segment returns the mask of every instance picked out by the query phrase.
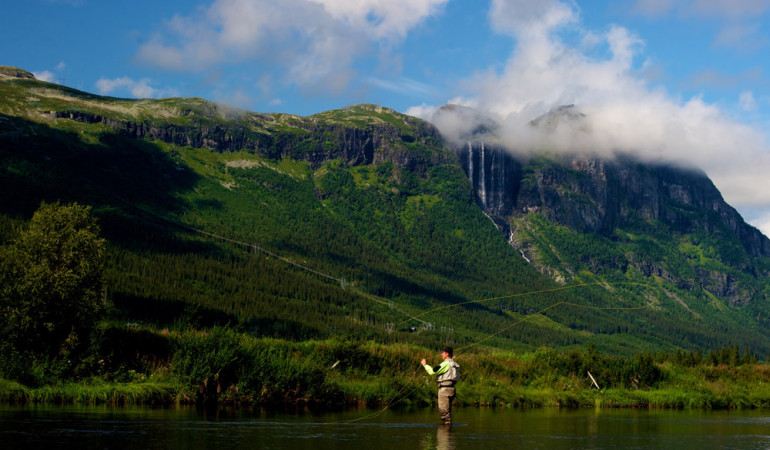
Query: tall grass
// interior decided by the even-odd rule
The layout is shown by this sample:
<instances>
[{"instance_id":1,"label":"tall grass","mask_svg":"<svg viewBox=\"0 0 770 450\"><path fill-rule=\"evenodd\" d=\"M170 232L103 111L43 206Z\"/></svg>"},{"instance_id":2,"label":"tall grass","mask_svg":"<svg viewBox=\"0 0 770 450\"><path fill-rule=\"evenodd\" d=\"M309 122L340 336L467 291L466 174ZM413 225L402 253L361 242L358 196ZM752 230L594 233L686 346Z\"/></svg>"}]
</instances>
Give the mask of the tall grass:
<instances>
[{"instance_id":1,"label":"tall grass","mask_svg":"<svg viewBox=\"0 0 770 450\"><path fill-rule=\"evenodd\" d=\"M16 382L0 378L0 401L7 403L27 403L30 399L29 389L22 385Z\"/></svg>"},{"instance_id":2,"label":"tall grass","mask_svg":"<svg viewBox=\"0 0 770 450\"><path fill-rule=\"evenodd\" d=\"M47 386L32 390L31 394L33 401L41 403L73 403L96 404L115 404L119 405L136 404L168 404L170 400L176 397L177 388L170 384L150 382L132 383L106 383L102 382L94 384L73 383L71 382L53 386Z\"/></svg>"},{"instance_id":3,"label":"tall grass","mask_svg":"<svg viewBox=\"0 0 770 450\"><path fill-rule=\"evenodd\" d=\"M436 383L418 363L424 357L434 366L440 362L437 352L407 344L378 344L370 341L335 339L299 342L255 337L227 328L214 328L207 331L152 331L122 334L122 350L101 361L98 374L78 380L64 381L35 388L0 379L0 402L21 402L108 404L166 404L180 402L277 405L296 404L321 404L338 407L352 406L387 407L426 406L436 402ZM457 356L463 379L457 386L457 403L468 406L519 407L752 408L770 408L770 367L766 364L712 365L705 362L683 365L645 353L632 358L603 356L591 346L583 350L562 354L546 348L524 354L482 350ZM146 333L155 333L150 341L162 343L163 359L149 354L144 344L141 351L132 351L131 339L148 340ZM601 389L596 388L589 376L589 371Z\"/></svg>"},{"instance_id":4,"label":"tall grass","mask_svg":"<svg viewBox=\"0 0 770 450\"><path fill-rule=\"evenodd\" d=\"M81 404L152 405L168 404L179 398L178 394L178 387L168 383L148 382L124 383L113 383L101 381L81 383L70 382L36 388L27 388L17 383L6 380L0 380L0 401L10 403Z\"/></svg>"}]
</instances>

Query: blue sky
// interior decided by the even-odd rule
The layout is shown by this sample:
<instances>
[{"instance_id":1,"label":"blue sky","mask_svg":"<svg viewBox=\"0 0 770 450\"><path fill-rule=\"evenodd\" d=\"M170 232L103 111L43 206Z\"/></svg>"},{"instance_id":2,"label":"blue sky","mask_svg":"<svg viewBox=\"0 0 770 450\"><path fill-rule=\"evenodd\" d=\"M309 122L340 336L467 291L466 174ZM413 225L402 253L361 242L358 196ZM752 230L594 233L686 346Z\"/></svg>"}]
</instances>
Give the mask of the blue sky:
<instances>
[{"instance_id":1,"label":"blue sky","mask_svg":"<svg viewBox=\"0 0 770 450\"><path fill-rule=\"evenodd\" d=\"M257 112L282 112L305 115L365 102L374 103L428 119L442 103L458 103L484 110L507 125L509 144L519 148L545 146L564 151L577 145L600 154L620 150L634 152L641 157L697 166L706 171L726 198L750 222L770 235L770 143L770 0L629 0L625 1L517 0L234 0L181 1L29 0L5 3L0 20L0 65L13 65L34 72L38 78L105 95L131 97L197 96ZM575 104L591 121L578 137L571 129L545 139L522 135L517 126L561 104Z\"/></svg>"}]
</instances>

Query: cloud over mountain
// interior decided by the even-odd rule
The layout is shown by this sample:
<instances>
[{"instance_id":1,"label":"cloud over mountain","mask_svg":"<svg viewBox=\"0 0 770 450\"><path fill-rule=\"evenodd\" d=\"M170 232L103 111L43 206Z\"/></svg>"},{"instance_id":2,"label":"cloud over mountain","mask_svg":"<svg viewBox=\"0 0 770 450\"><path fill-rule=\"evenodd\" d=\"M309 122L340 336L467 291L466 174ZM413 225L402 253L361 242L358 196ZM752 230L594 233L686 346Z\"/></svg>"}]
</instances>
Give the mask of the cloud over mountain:
<instances>
[{"instance_id":1,"label":"cloud over mountain","mask_svg":"<svg viewBox=\"0 0 770 450\"><path fill-rule=\"evenodd\" d=\"M140 80L135 80L129 77L120 77L115 79L100 78L96 83L96 88L100 94L107 95L120 88L124 88L128 89L133 97L140 98L156 98L175 94L173 92L156 89L151 86L151 80L145 78Z\"/></svg>"},{"instance_id":2,"label":"cloud over mountain","mask_svg":"<svg viewBox=\"0 0 770 450\"><path fill-rule=\"evenodd\" d=\"M574 3L554 0L539 2L520 0L493 0L488 19L496 31L513 37L516 44L504 65L479 71L461 85L466 93L448 102L472 107L488 114L503 126L498 132L511 148L521 152L545 149L552 151L586 152L609 158L617 152L633 153L645 161L660 161L698 167L706 171L730 203L739 206L770 206L770 193L766 171L770 164L770 147L764 134L748 125L732 120L724 110L697 97L681 98L650 82L646 77L652 63L643 59L644 40L624 27L612 26L598 33L581 27L580 12ZM530 121L561 106L573 104L581 116L579 120L559 121L547 129L529 126ZM429 119L436 110L435 106L423 105L408 112ZM754 97L747 93L741 100L745 108L752 108ZM567 32L580 37L569 42L563 37Z\"/></svg>"}]
</instances>

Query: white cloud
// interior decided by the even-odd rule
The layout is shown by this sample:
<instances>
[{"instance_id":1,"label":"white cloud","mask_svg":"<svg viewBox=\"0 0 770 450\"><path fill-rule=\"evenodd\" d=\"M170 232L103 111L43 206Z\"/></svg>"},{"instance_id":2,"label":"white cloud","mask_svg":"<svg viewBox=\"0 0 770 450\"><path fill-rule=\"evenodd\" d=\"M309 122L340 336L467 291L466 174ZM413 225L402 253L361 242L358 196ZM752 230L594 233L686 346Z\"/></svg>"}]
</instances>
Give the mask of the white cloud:
<instances>
[{"instance_id":1,"label":"white cloud","mask_svg":"<svg viewBox=\"0 0 770 450\"><path fill-rule=\"evenodd\" d=\"M425 120L430 120L438 112L439 107L434 105L427 105L426 103L420 104L422 105L409 107L405 113L405 114L424 119Z\"/></svg>"},{"instance_id":2,"label":"white cloud","mask_svg":"<svg viewBox=\"0 0 770 450\"><path fill-rule=\"evenodd\" d=\"M55 72L62 72L66 68L66 64L64 62L60 62L55 66L54 71L48 70L44 70L31 73L39 80L54 83L61 83L60 77Z\"/></svg>"},{"instance_id":3,"label":"white cloud","mask_svg":"<svg viewBox=\"0 0 770 450\"><path fill-rule=\"evenodd\" d=\"M282 72L281 78L311 93L330 91L335 94L343 91L355 75L353 65L357 58L366 55L375 45L385 55L390 45L403 39L410 30L438 11L449 0L216 0L198 15L174 17L166 23L166 32L151 39L140 48L137 54L139 60L159 67L181 70L206 70L214 66L235 64L247 61L258 61L265 67Z\"/></svg>"},{"instance_id":4,"label":"white cloud","mask_svg":"<svg viewBox=\"0 0 770 450\"><path fill-rule=\"evenodd\" d=\"M712 70L707 70L693 74L686 83L686 87L692 89L704 86L720 89L734 89L748 84L770 86L770 81L765 78L761 67L757 67L735 74L727 74Z\"/></svg>"},{"instance_id":5,"label":"white cloud","mask_svg":"<svg viewBox=\"0 0 770 450\"><path fill-rule=\"evenodd\" d=\"M326 88L337 92L350 81L353 56L363 53L365 37L348 28L340 27L322 5L306 0L285 0L278 2L267 0L217 0L200 16L183 17L177 15L168 22L166 35L156 37L140 47L137 56L139 60L162 68L204 71L214 67L236 64L246 61L260 61L264 68L282 68L283 78L309 90Z\"/></svg>"},{"instance_id":6,"label":"white cloud","mask_svg":"<svg viewBox=\"0 0 770 450\"><path fill-rule=\"evenodd\" d=\"M755 97L751 91L742 91L739 96L739 103L741 108L745 111L755 111L757 108L757 103Z\"/></svg>"},{"instance_id":7,"label":"white cloud","mask_svg":"<svg viewBox=\"0 0 770 450\"><path fill-rule=\"evenodd\" d=\"M713 43L722 46L727 46L746 51L753 51L768 44L768 40L762 34L757 20L761 17L770 13L770 1L766 0L636 0L631 7L631 12L652 17L660 17L675 13L681 19L700 19L716 23L719 29Z\"/></svg>"},{"instance_id":8,"label":"white cloud","mask_svg":"<svg viewBox=\"0 0 770 450\"><path fill-rule=\"evenodd\" d=\"M766 236L770 236L770 211L765 211L758 214L751 214L750 210L751 217L749 217L748 222L752 225L757 228Z\"/></svg>"},{"instance_id":9,"label":"white cloud","mask_svg":"<svg viewBox=\"0 0 770 450\"><path fill-rule=\"evenodd\" d=\"M378 40L401 39L413 28L422 22L425 18L435 14L449 0L309 0L312 2L322 4L332 17L347 24L352 28L363 30L371 37Z\"/></svg>"},{"instance_id":10,"label":"white cloud","mask_svg":"<svg viewBox=\"0 0 770 450\"><path fill-rule=\"evenodd\" d=\"M503 33L509 33L522 38L527 36L538 37L556 27L577 21L578 16L577 7L571 3L566 3L556 0L541 0L537 1L523 0L493 0L489 13L490 21L494 30Z\"/></svg>"},{"instance_id":11,"label":"white cloud","mask_svg":"<svg viewBox=\"0 0 770 450\"><path fill-rule=\"evenodd\" d=\"M401 77L395 80L388 80L371 77L366 77L365 82L379 88L398 93L413 94L422 97L434 94L434 88L430 85L406 78Z\"/></svg>"},{"instance_id":12,"label":"white cloud","mask_svg":"<svg viewBox=\"0 0 770 450\"><path fill-rule=\"evenodd\" d=\"M662 161L698 167L706 171L729 202L735 206L770 206L770 185L766 173L770 163L770 147L765 136L752 127L732 121L718 106L704 102L700 97L682 99L648 83L636 64L644 47L643 41L624 28L615 26L599 35L599 43L607 51L605 59L589 55L604 54L571 46L559 38L558 31L578 23L578 11L570 4L551 1L550 8L542 8L529 2L494 0L492 11L506 16L490 18L497 29L517 37L517 45L502 70L484 70L465 82L468 95L453 101L487 112L503 125L500 132L509 146L521 152L542 150L591 153L606 157L621 152L631 153L645 160ZM530 121L560 106L571 104L584 116L571 120L561 120L546 131L529 126ZM409 112L425 116L435 108L423 104ZM750 106L753 95L743 97L745 106ZM518 6L525 9L517 17Z\"/></svg>"},{"instance_id":13,"label":"white cloud","mask_svg":"<svg viewBox=\"0 0 770 450\"><path fill-rule=\"evenodd\" d=\"M229 105L236 108L247 108L253 103L253 99L247 90L240 88L235 89L216 94L216 100L224 105Z\"/></svg>"},{"instance_id":14,"label":"white cloud","mask_svg":"<svg viewBox=\"0 0 770 450\"><path fill-rule=\"evenodd\" d=\"M112 79L101 78L96 81L96 88L99 93L103 95L108 95L116 91L124 91L129 93L133 98L157 98L165 95L169 95L169 92L151 87L149 79L135 80L129 77L121 77Z\"/></svg>"},{"instance_id":15,"label":"white cloud","mask_svg":"<svg viewBox=\"0 0 770 450\"><path fill-rule=\"evenodd\" d=\"M57 78L55 74L52 72L47 70L43 70L43 71L36 72L32 72L35 77L39 80L53 83L57 82Z\"/></svg>"},{"instance_id":16,"label":"white cloud","mask_svg":"<svg viewBox=\"0 0 770 450\"><path fill-rule=\"evenodd\" d=\"M741 22L734 22L726 25L721 29L715 38L714 44L720 46L730 47L744 51L754 51L766 45L768 41L761 33L760 27L757 23Z\"/></svg>"}]
</instances>

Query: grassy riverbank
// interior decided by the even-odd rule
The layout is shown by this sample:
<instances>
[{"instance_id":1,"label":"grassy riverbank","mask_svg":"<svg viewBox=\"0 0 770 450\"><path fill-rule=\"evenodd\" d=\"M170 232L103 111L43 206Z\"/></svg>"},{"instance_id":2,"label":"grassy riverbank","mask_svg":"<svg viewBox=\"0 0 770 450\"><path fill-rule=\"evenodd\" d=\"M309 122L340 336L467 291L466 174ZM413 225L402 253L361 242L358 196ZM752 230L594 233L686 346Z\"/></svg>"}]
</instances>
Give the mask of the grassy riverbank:
<instances>
[{"instance_id":1,"label":"grassy riverbank","mask_svg":"<svg viewBox=\"0 0 770 450\"><path fill-rule=\"evenodd\" d=\"M417 363L424 356L432 365L441 362L433 350L402 344L383 345L365 341L331 340L298 342L257 338L220 327L207 331L168 332L149 329L122 329L106 327L94 351L102 358L80 365L82 376L56 380L42 378L26 384L0 379L0 402L50 403L171 404L178 403L264 405L315 405L341 408L351 406L383 407L428 406L435 402L435 383ZM770 408L770 367L747 354L743 355L735 349L725 349L707 355L696 354L644 353L631 358L606 357L590 346L567 353L558 353L550 349L521 354L480 350L455 355L464 376L458 387L457 403L464 406L551 407L733 408ZM594 377L600 389L594 386L589 374Z\"/></svg>"},{"instance_id":2,"label":"grassy riverbank","mask_svg":"<svg viewBox=\"0 0 770 450\"><path fill-rule=\"evenodd\" d=\"M7 403L79 404L138 404L157 405L175 402L178 397L178 387L170 383L142 382L132 382L126 383L110 382L99 379L93 379L80 382L67 382L35 388L31 388L10 380L0 380L0 401Z\"/></svg>"}]
</instances>

